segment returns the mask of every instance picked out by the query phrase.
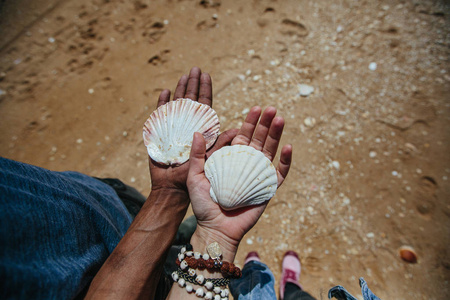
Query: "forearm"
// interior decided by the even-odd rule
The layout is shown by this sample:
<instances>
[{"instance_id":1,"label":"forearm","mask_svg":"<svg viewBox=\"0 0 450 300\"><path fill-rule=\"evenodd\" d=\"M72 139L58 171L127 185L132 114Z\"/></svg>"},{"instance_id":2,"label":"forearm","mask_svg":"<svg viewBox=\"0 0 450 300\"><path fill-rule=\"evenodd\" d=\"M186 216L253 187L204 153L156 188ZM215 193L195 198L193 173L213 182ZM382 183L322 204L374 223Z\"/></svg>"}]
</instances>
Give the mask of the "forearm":
<instances>
[{"instance_id":1,"label":"forearm","mask_svg":"<svg viewBox=\"0 0 450 300\"><path fill-rule=\"evenodd\" d=\"M112 298L116 299L125 298L130 299L153 298L168 251L176 234L178 228L188 208L189 202L187 193L181 190L171 189L153 190L123 238L104 264L92 282L86 298Z\"/></svg>"}]
</instances>

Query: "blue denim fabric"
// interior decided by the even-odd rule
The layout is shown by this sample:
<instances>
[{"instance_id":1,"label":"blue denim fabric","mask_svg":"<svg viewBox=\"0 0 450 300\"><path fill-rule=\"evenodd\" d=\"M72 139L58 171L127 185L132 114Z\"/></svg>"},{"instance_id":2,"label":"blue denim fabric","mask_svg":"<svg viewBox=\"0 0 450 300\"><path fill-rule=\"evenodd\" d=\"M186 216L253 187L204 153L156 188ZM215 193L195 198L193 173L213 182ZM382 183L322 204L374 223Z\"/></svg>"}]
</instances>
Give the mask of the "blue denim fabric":
<instances>
[{"instance_id":1,"label":"blue denim fabric","mask_svg":"<svg viewBox=\"0 0 450 300\"><path fill-rule=\"evenodd\" d=\"M0 299L72 299L87 287L101 266L123 236L130 225L132 220L125 207L111 187L91 177L75 172L55 172L22 163L0 158L0 279Z\"/></svg>"},{"instance_id":2,"label":"blue denim fabric","mask_svg":"<svg viewBox=\"0 0 450 300\"><path fill-rule=\"evenodd\" d=\"M350 294L341 286L336 286L329 290L328 297L330 300L333 296L334 297L339 300L358 300ZM381 300L377 296L373 294L373 292L369 289L367 284L365 280L361 277L359 280L362 293L363 297L364 300Z\"/></svg>"},{"instance_id":3,"label":"blue denim fabric","mask_svg":"<svg viewBox=\"0 0 450 300\"><path fill-rule=\"evenodd\" d=\"M251 261L245 265L242 271L242 278L231 280L229 285L230 291L234 298L235 299L243 300L258 299L277 299L274 287L275 280L273 275L269 268L263 263L256 261Z\"/></svg>"},{"instance_id":4,"label":"blue denim fabric","mask_svg":"<svg viewBox=\"0 0 450 300\"><path fill-rule=\"evenodd\" d=\"M244 265L242 272L242 277L239 279L231 280L229 285L231 294L233 295L234 299L244 300L255 299L277 299L274 287L275 278L267 265L257 261L252 261ZM333 297L339 300L357 300L341 286L336 286L329 290L328 296L330 300ZM364 279L360 277L360 284L364 300L381 300L372 293Z\"/></svg>"}]
</instances>

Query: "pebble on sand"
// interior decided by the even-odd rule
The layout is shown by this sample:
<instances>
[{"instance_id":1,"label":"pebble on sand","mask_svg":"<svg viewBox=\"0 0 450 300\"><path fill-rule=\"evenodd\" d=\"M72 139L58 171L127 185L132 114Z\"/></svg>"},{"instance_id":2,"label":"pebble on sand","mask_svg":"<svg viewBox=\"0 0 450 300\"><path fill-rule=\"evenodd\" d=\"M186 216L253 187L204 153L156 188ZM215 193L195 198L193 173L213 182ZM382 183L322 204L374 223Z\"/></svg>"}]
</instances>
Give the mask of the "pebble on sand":
<instances>
[{"instance_id":1,"label":"pebble on sand","mask_svg":"<svg viewBox=\"0 0 450 300\"><path fill-rule=\"evenodd\" d=\"M401 258L401 259L409 263L417 263L418 259L417 255L412 247L408 246L401 246L399 250L399 254Z\"/></svg>"},{"instance_id":2,"label":"pebble on sand","mask_svg":"<svg viewBox=\"0 0 450 300\"><path fill-rule=\"evenodd\" d=\"M369 69L372 71L375 71L377 68L377 64L375 62L371 62L369 65Z\"/></svg>"},{"instance_id":3,"label":"pebble on sand","mask_svg":"<svg viewBox=\"0 0 450 300\"><path fill-rule=\"evenodd\" d=\"M312 128L314 127L316 122L315 118L311 117L308 117L304 119L304 123L307 127Z\"/></svg>"},{"instance_id":4,"label":"pebble on sand","mask_svg":"<svg viewBox=\"0 0 450 300\"><path fill-rule=\"evenodd\" d=\"M298 85L299 91L300 96L306 97L310 95L310 94L314 92L314 87L304 84L300 84Z\"/></svg>"},{"instance_id":5,"label":"pebble on sand","mask_svg":"<svg viewBox=\"0 0 450 300\"><path fill-rule=\"evenodd\" d=\"M339 170L340 168L340 163L337 161L332 161L331 164L336 170Z\"/></svg>"}]
</instances>

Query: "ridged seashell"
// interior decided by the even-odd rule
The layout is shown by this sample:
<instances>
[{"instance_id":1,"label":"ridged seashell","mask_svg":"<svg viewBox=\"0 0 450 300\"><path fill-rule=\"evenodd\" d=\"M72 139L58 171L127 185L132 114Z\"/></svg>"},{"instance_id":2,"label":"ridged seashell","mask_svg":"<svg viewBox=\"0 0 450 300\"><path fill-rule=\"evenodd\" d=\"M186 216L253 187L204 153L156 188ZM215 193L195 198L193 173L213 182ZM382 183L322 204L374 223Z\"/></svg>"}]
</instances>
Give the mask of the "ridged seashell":
<instances>
[{"instance_id":1,"label":"ridged seashell","mask_svg":"<svg viewBox=\"0 0 450 300\"><path fill-rule=\"evenodd\" d=\"M147 148L148 153L153 160L162 164L171 165L179 165L187 161L189 158L194 132L199 132L203 135L206 141L207 149L212 146L218 137L220 125L216 112L212 108L207 105L199 103L190 99L177 99L179 100L169 102L161 106L153 112L144 124L143 133L144 143Z\"/></svg>"},{"instance_id":2,"label":"ridged seashell","mask_svg":"<svg viewBox=\"0 0 450 300\"><path fill-rule=\"evenodd\" d=\"M224 147L214 152L207 160L205 164L205 174L211 184L210 195L214 202L218 203L224 210L230 210L251 205L260 204L270 199L274 196L277 189L277 174L275 168L270 161L263 153L249 146L237 145Z\"/></svg>"}]
</instances>

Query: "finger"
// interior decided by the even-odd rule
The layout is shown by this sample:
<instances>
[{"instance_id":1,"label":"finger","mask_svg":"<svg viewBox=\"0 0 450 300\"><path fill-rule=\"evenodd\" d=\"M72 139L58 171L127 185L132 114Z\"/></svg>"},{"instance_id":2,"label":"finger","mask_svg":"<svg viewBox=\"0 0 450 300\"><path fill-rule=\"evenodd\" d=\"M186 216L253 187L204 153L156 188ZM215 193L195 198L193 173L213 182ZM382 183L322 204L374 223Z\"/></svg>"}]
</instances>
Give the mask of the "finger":
<instances>
[{"instance_id":1,"label":"finger","mask_svg":"<svg viewBox=\"0 0 450 300\"><path fill-rule=\"evenodd\" d=\"M284 126L285 123L283 118L281 117L275 117L272 122L270 126L268 135L264 144L262 152L263 152L266 157L272 161L274 158L276 154L278 147L282 134Z\"/></svg>"},{"instance_id":2,"label":"finger","mask_svg":"<svg viewBox=\"0 0 450 300\"><path fill-rule=\"evenodd\" d=\"M190 161L189 168L189 172L188 177L192 178L197 175L203 173L205 160L206 143L201 133L195 132L194 135L191 149L189 163Z\"/></svg>"},{"instance_id":3,"label":"finger","mask_svg":"<svg viewBox=\"0 0 450 300\"><path fill-rule=\"evenodd\" d=\"M269 106L269 107L265 109L261 117L261 119L257 127L256 128L254 135L251 141L250 146L254 147L257 150L261 151L263 148L266 139L269 132L270 126L276 114L276 108L272 107Z\"/></svg>"},{"instance_id":4,"label":"finger","mask_svg":"<svg viewBox=\"0 0 450 300\"><path fill-rule=\"evenodd\" d=\"M185 97L193 100L196 101L198 100L199 88L200 83L201 71L198 67L193 67L190 72L186 90Z\"/></svg>"},{"instance_id":5,"label":"finger","mask_svg":"<svg viewBox=\"0 0 450 300\"><path fill-rule=\"evenodd\" d=\"M220 134L212 148L206 153L207 157L208 157L215 151L225 146L227 146L231 145L232 140L234 139L238 132L238 129L230 129Z\"/></svg>"},{"instance_id":6,"label":"finger","mask_svg":"<svg viewBox=\"0 0 450 300\"><path fill-rule=\"evenodd\" d=\"M280 159L279 163L277 167L278 187L283 183L289 171L291 164L292 156L293 148L292 150L292 145L289 144L284 146L283 147L281 151Z\"/></svg>"},{"instance_id":7,"label":"finger","mask_svg":"<svg viewBox=\"0 0 450 300\"><path fill-rule=\"evenodd\" d=\"M260 116L261 114L261 108L258 106L254 106L256 107L252 107L245 120L244 123L236 136L236 138L232 141L232 145L249 145L251 141L252 137Z\"/></svg>"},{"instance_id":8,"label":"finger","mask_svg":"<svg viewBox=\"0 0 450 300\"><path fill-rule=\"evenodd\" d=\"M170 90L166 89L160 93L160 95L157 104L157 108L169 102L170 98Z\"/></svg>"},{"instance_id":9,"label":"finger","mask_svg":"<svg viewBox=\"0 0 450 300\"><path fill-rule=\"evenodd\" d=\"M211 106L212 106L212 81L210 75L207 73L202 73L200 79L200 86L198 102L204 104Z\"/></svg>"},{"instance_id":10,"label":"finger","mask_svg":"<svg viewBox=\"0 0 450 300\"><path fill-rule=\"evenodd\" d=\"M187 85L188 81L188 77L187 75L183 75L178 82L177 86L174 93L174 100L181 98L183 98L186 92Z\"/></svg>"},{"instance_id":11,"label":"finger","mask_svg":"<svg viewBox=\"0 0 450 300\"><path fill-rule=\"evenodd\" d=\"M215 144L218 148L222 148L224 146L231 145L231 141L235 138L239 130L237 129L231 129L222 133L218 138Z\"/></svg>"}]
</instances>

